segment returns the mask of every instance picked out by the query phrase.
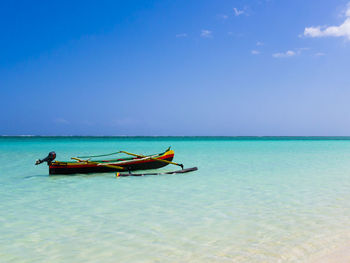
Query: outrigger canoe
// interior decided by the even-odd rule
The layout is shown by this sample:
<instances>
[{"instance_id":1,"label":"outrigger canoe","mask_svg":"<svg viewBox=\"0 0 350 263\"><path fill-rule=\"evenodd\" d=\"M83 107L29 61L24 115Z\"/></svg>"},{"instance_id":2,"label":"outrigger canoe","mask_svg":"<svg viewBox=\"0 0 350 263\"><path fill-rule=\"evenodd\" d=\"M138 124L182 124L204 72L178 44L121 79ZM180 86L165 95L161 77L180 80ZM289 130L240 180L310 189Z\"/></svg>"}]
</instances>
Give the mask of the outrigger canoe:
<instances>
[{"instance_id":1,"label":"outrigger canoe","mask_svg":"<svg viewBox=\"0 0 350 263\"><path fill-rule=\"evenodd\" d=\"M131 173L131 171L157 169L165 166L169 164L179 165L182 169L182 170L167 173L182 173L197 170L197 168L183 169L183 164L179 164L172 161L174 157L174 151L169 148L164 152L159 154L149 155L143 155L130 153L125 151L121 151L109 154L92 156L72 157L73 161L55 161L56 156L56 152L50 152L46 158L37 160L36 165L47 162L49 169L49 174L73 174L84 173L82 174L93 173L118 172L116 176L121 176L136 175ZM104 160L105 159L95 160L91 158L108 156L122 153L126 154L133 157ZM128 172L126 173L120 173L122 172Z\"/></svg>"}]
</instances>

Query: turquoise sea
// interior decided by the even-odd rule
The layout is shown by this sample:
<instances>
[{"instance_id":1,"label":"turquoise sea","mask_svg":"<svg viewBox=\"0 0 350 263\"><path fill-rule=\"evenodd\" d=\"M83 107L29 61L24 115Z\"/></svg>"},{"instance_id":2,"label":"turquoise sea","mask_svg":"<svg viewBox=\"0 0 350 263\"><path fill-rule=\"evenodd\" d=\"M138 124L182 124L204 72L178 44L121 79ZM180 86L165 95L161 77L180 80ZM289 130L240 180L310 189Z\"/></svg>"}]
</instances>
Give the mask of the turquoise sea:
<instances>
[{"instance_id":1,"label":"turquoise sea","mask_svg":"<svg viewBox=\"0 0 350 263\"><path fill-rule=\"evenodd\" d=\"M0 137L0 262L151 262L307 262L318 256L328 253L350 242L350 138L290 138L170 137ZM68 160L71 156L108 153L120 150L147 154L163 152L170 145L175 151L175 161L181 162L187 167L198 166L198 171L187 174L116 178L114 173L68 176L49 176L47 165L34 166L35 160L44 157L51 151L56 151L58 160ZM170 170L178 168L167 166L162 170Z\"/></svg>"}]
</instances>

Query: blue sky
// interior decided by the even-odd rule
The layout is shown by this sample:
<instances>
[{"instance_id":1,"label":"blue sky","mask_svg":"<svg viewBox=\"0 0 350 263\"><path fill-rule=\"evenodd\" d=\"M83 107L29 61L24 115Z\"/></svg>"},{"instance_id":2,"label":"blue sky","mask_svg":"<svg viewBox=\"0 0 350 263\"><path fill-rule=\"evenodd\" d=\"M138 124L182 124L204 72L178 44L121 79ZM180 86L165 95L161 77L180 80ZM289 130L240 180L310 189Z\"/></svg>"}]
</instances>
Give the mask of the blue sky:
<instances>
[{"instance_id":1,"label":"blue sky","mask_svg":"<svg viewBox=\"0 0 350 263\"><path fill-rule=\"evenodd\" d=\"M350 5L348 0L304 1L300 0L192 1L62 1L1 1L0 6L0 85L1 93L0 116L0 134L7 135L31 134L36 135L234 135L350 135Z\"/></svg>"}]
</instances>

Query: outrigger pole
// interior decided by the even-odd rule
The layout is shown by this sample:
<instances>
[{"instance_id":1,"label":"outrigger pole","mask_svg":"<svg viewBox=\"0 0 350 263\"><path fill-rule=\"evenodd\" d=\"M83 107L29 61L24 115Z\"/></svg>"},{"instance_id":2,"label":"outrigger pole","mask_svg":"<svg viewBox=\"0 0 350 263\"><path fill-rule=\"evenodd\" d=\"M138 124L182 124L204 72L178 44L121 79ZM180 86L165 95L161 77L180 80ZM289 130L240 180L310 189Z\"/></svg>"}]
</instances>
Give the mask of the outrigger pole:
<instances>
[{"instance_id":1,"label":"outrigger pole","mask_svg":"<svg viewBox=\"0 0 350 263\"><path fill-rule=\"evenodd\" d=\"M147 158L157 161L166 163L175 165L180 166L183 170L183 164L181 164L173 162L167 160L159 159L151 157L138 154L131 153L124 151L120 151L120 153L124 153L132 156L143 158Z\"/></svg>"},{"instance_id":2,"label":"outrigger pole","mask_svg":"<svg viewBox=\"0 0 350 263\"><path fill-rule=\"evenodd\" d=\"M83 160L75 157L71 157L71 159L76 160L79 162L84 162L92 164L96 164L100 166L104 166L117 169L123 170L126 168L119 166L113 165L100 163L94 162L92 162L88 160Z\"/></svg>"},{"instance_id":3,"label":"outrigger pole","mask_svg":"<svg viewBox=\"0 0 350 263\"><path fill-rule=\"evenodd\" d=\"M116 177L136 176L141 176L154 175L158 175L175 174L182 174L194 171L196 171L199 169L196 167L192 167L194 168L189 168L176 171L169 172L153 173L149 173L135 174L128 172L130 173L125 173L125 174L117 172L116 175Z\"/></svg>"}]
</instances>

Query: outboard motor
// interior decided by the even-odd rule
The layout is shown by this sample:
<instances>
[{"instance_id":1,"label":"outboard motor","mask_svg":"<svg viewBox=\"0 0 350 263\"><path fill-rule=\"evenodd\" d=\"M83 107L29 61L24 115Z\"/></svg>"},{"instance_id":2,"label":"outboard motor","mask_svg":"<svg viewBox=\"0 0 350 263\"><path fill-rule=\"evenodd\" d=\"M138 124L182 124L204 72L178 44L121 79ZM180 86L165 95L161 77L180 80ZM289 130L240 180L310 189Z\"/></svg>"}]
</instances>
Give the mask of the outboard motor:
<instances>
[{"instance_id":1,"label":"outboard motor","mask_svg":"<svg viewBox=\"0 0 350 263\"><path fill-rule=\"evenodd\" d=\"M47 162L48 165L51 165L52 161L56 158L56 153L53 151L49 153L48 156L43 159L38 159L35 164L36 165L40 164L44 162Z\"/></svg>"}]
</instances>

